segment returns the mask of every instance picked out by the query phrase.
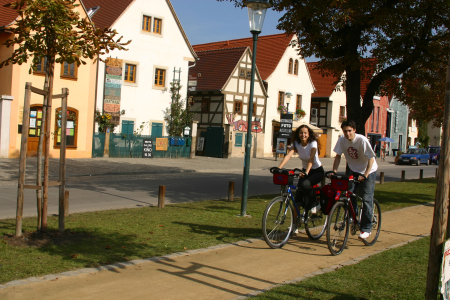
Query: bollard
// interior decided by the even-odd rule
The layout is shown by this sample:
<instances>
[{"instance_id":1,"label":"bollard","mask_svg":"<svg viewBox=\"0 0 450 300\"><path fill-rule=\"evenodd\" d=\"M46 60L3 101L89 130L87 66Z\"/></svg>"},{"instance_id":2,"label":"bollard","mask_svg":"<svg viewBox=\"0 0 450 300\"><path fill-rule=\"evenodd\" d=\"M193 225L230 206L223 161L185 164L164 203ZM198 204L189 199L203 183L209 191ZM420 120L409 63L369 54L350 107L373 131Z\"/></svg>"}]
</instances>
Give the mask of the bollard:
<instances>
[{"instance_id":1,"label":"bollard","mask_svg":"<svg viewBox=\"0 0 450 300\"><path fill-rule=\"evenodd\" d=\"M325 185L325 178L326 177L322 178L321 183L321 187L324 187Z\"/></svg>"},{"instance_id":2,"label":"bollard","mask_svg":"<svg viewBox=\"0 0 450 300\"><path fill-rule=\"evenodd\" d=\"M65 190L64 205L64 217L68 217L69 215L69 191L67 190Z\"/></svg>"},{"instance_id":3,"label":"bollard","mask_svg":"<svg viewBox=\"0 0 450 300\"><path fill-rule=\"evenodd\" d=\"M384 172L380 172L380 184L384 184Z\"/></svg>"},{"instance_id":4,"label":"bollard","mask_svg":"<svg viewBox=\"0 0 450 300\"><path fill-rule=\"evenodd\" d=\"M405 180L405 170L402 170L401 177L401 181L404 182Z\"/></svg>"},{"instance_id":5,"label":"bollard","mask_svg":"<svg viewBox=\"0 0 450 300\"><path fill-rule=\"evenodd\" d=\"M228 201L232 202L233 200L234 202L234 189L235 183L232 181L229 182L228 197Z\"/></svg>"},{"instance_id":6,"label":"bollard","mask_svg":"<svg viewBox=\"0 0 450 300\"><path fill-rule=\"evenodd\" d=\"M420 169L420 174L419 179L422 180L423 180L423 169Z\"/></svg>"},{"instance_id":7,"label":"bollard","mask_svg":"<svg viewBox=\"0 0 450 300\"><path fill-rule=\"evenodd\" d=\"M435 178L438 178L438 168L436 168L435 173Z\"/></svg>"},{"instance_id":8,"label":"bollard","mask_svg":"<svg viewBox=\"0 0 450 300\"><path fill-rule=\"evenodd\" d=\"M158 204L158 208L164 208L164 204L165 190L165 185L160 185L159 188Z\"/></svg>"}]
</instances>

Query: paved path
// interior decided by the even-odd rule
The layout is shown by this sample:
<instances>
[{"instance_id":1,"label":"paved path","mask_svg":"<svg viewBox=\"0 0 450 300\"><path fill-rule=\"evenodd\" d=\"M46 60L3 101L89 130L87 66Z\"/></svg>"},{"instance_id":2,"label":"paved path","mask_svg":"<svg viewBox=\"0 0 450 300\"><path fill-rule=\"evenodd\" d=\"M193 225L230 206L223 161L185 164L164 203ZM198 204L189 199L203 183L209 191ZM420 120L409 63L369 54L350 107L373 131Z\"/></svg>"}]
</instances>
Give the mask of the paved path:
<instances>
[{"instance_id":1,"label":"paved path","mask_svg":"<svg viewBox=\"0 0 450 300\"><path fill-rule=\"evenodd\" d=\"M354 264L369 256L389 248L395 247L429 234L432 222L433 206L425 205L384 213L382 220L382 230L378 241L373 247L366 247L353 236L349 239L348 248L340 256L331 256L328 251L325 237L318 241L311 241L302 233L295 237L282 249L270 249L263 241L259 240L223 245L200 250L194 250L162 257L100 267L101 271L94 269L84 269L73 272L48 276L44 278L31 278L27 280L12 282L0 289L0 299L6 300L13 299L93 299L233 299L287 282L301 280L306 277L333 271L345 265Z\"/></svg>"}]
</instances>

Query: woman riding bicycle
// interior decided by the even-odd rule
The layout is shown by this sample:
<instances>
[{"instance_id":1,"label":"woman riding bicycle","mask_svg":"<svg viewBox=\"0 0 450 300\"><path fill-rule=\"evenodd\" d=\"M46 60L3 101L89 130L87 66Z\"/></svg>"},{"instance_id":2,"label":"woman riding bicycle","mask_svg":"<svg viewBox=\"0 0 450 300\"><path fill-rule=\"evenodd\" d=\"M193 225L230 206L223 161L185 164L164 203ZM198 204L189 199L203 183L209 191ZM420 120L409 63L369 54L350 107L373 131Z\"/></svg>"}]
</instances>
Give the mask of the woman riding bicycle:
<instances>
[{"instance_id":1,"label":"woman riding bicycle","mask_svg":"<svg viewBox=\"0 0 450 300\"><path fill-rule=\"evenodd\" d=\"M312 186L319 183L324 176L324 170L318 156L319 148L318 140L312 129L305 125L300 125L294 133L292 139L294 141L294 148L291 148L288 153L278 167L281 168L287 163L295 152L297 152L302 163L303 169L306 175L301 174L298 183L298 187L295 199L297 203L302 204L302 203L306 210L311 209L311 213L315 213L319 208L318 204L314 196Z\"/></svg>"}]
</instances>

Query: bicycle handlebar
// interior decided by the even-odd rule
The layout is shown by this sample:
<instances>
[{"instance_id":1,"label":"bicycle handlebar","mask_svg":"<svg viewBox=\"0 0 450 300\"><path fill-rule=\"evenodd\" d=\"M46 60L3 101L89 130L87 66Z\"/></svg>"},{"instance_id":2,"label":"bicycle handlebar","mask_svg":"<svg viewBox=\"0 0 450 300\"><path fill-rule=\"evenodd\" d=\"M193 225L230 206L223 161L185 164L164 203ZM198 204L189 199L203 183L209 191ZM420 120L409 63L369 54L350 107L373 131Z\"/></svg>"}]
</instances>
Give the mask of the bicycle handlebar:
<instances>
[{"instance_id":1,"label":"bicycle handlebar","mask_svg":"<svg viewBox=\"0 0 450 300\"><path fill-rule=\"evenodd\" d=\"M304 174L305 176L307 175L303 170L296 168L292 170L282 169L281 169L277 167L273 167L269 169L272 174L277 173L281 173L283 171L293 171L294 173L294 175L298 176L300 174Z\"/></svg>"},{"instance_id":2,"label":"bicycle handlebar","mask_svg":"<svg viewBox=\"0 0 450 300\"><path fill-rule=\"evenodd\" d=\"M359 176L361 176L365 179L363 180L367 180L367 178L364 174L358 173L353 173L352 175L354 176L353 181L357 182L361 182L358 180ZM325 177L328 178L328 175L333 175L331 174L338 175L333 171L329 171L325 173Z\"/></svg>"}]
</instances>

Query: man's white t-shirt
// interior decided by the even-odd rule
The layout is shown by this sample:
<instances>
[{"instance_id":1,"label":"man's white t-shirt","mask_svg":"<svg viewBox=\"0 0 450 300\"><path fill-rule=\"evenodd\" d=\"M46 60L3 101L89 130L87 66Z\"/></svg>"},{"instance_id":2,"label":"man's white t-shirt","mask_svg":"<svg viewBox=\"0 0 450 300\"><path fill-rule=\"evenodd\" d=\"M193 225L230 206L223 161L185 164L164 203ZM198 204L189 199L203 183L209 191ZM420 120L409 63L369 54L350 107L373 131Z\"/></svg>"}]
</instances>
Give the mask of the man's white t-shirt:
<instances>
[{"instance_id":1,"label":"man's white t-shirt","mask_svg":"<svg viewBox=\"0 0 450 300\"><path fill-rule=\"evenodd\" d=\"M309 143L304 147L300 143L296 142L294 144L297 150L300 160L301 158L303 168L307 168L308 161L310 157L311 151L312 148L316 148L316 152L315 154L313 163L311 168L313 169L317 169L318 168L322 165L318 157L318 146L317 141L311 141L313 142Z\"/></svg>"},{"instance_id":2,"label":"man's white t-shirt","mask_svg":"<svg viewBox=\"0 0 450 300\"><path fill-rule=\"evenodd\" d=\"M374 153L368 140L365 136L359 134L355 134L355 138L351 141L345 138L345 136L341 136L338 140L334 149L334 152L339 155L345 154L344 155L347 161L348 166L353 172L360 173L364 173L366 169L369 159L375 157L375 153ZM377 164L375 160L369 173L370 174L377 170Z\"/></svg>"}]
</instances>

